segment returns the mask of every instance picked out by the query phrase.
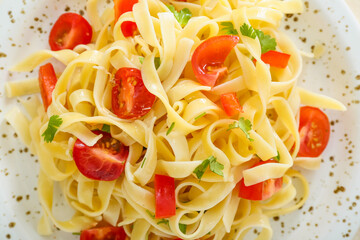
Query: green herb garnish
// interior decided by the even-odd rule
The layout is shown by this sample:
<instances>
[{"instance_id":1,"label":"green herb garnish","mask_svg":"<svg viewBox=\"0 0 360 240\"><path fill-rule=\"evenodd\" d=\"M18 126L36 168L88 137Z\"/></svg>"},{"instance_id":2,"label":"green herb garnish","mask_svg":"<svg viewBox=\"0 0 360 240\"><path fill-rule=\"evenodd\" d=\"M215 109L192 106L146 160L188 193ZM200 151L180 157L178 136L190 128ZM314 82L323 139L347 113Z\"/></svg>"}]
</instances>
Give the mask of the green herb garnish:
<instances>
[{"instance_id":1,"label":"green herb garnish","mask_svg":"<svg viewBox=\"0 0 360 240\"><path fill-rule=\"evenodd\" d=\"M146 157L144 157L144 159L142 161L141 168L143 168L143 166L146 160Z\"/></svg>"},{"instance_id":2,"label":"green herb garnish","mask_svg":"<svg viewBox=\"0 0 360 240\"><path fill-rule=\"evenodd\" d=\"M228 35L238 35L238 32L234 27L232 22L221 22L220 25L223 26L220 31Z\"/></svg>"},{"instance_id":3,"label":"green herb garnish","mask_svg":"<svg viewBox=\"0 0 360 240\"><path fill-rule=\"evenodd\" d=\"M278 150L277 152L277 156L273 157L273 159L279 162L280 160L280 154Z\"/></svg>"},{"instance_id":4,"label":"green herb garnish","mask_svg":"<svg viewBox=\"0 0 360 240\"><path fill-rule=\"evenodd\" d=\"M158 69L159 68L161 64L160 57L155 57L154 60L154 64L156 69Z\"/></svg>"},{"instance_id":5,"label":"green herb garnish","mask_svg":"<svg viewBox=\"0 0 360 240\"><path fill-rule=\"evenodd\" d=\"M242 35L255 39L257 35L261 46L261 53L263 54L271 50L275 50L277 44L275 38L273 38L269 35L263 34L265 33L260 30L252 28L254 27L247 25L249 24L244 23L240 28Z\"/></svg>"},{"instance_id":6,"label":"green herb garnish","mask_svg":"<svg viewBox=\"0 0 360 240\"><path fill-rule=\"evenodd\" d=\"M160 224L164 224L169 225L169 220L165 219L161 219L158 223L157 221L158 226Z\"/></svg>"},{"instance_id":7,"label":"green herb garnish","mask_svg":"<svg viewBox=\"0 0 360 240\"><path fill-rule=\"evenodd\" d=\"M146 211L151 218L154 219L155 219L155 215L148 210L146 210Z\"/></svg>"},{"instance_id":8,"label":"green herb garnish","mask_svg":"<svg viewBox=\"0 0 360 240\"><path fill-rule=\"evenodd\" d=\"M182 26L180 27L185 27L188 22L192 16L192 15L191 11L187 8L182 9L180 12L177 11L174 6L170 5L168 5L169 10L173 13L176 19L179 23Z\"/></svg>"},{"instance_id":9,"label":"green herb garnish","mask_svg":"<svg viewBox=\"0 0 360 240\"><path fill-rule=\"evenodd\" d=\"M197 167L195 169L193 172L193 174L194 172L200 181L208 166L210 166L211 171L218 175L223 176L223 174L222 170L224 169L224 165L223 165L215 160L218 159L213 156L210 156L210 157L206 159Z\"/></svg>"},{"instance_id":10,"label":"green herb garnish","mask_svg":"<svg viewBox=\"0 0 360 240\"><path fill-rule=\"evenodd\" d=\"M195 116L195 120L197 120L206 115L206 112L205 112L201 114L196 117Z\"/></svg>"},{"instance_id":11,"label":"green herb garnish","mask_svg":"<svg viewBox=\"0 0 360 240\"><path fill-rule=\"evenodd\" d=\"M52 115L49 120L47 129L44 132L41 136L45 137L44 138L44 141L48 143L52 142L56 133L58 129L61 125L63 122L62 118L61 118L57 115Z\"/></svg>"},{"instance_id":12,"label":"green herb garnish","mask_svg":"<svg viewBox=\"0 0 360 240\"><path fill-rule=\"evenodd\" d=\"M139 60L142 65L144 61L144 57L143 56L139 56Z\"/></svg>"},{"instance_id":13,"label":"green herb garnish","mask_svg":"<svg viewBox=\"0 0 360 240\"><path fill-rule=\"evenodd\" d=\"M81 235L81 232L73 232L72 235Z\"/></svg>"},{"instance_id":14,"label":"green herb garnish","mask_svg":"<svg viewBox=\"0 0 360 240\"><path fill-rule=\"evenodd\" d=\"M174 123L173 121L170 127L166 133L166 135L169 135L173 129L175 125L175 121Z\"/></svg>"},{"instance_id":15,"label":"green herb garnish","mask_svg":"<svg viewBox=\"0 0 360 240\"><path fill-rule=\"evenodd\" d=\"M187 225L185 224L183 224L179 223L179 228L182 233L186 234Z\"/></svg>"},{"instance_id":16,"label":"green herb garnish","mask_svg":"<svg viewBox=\"0 0 360 240\"><path fill-rule=\"evenodd\" d=\"M251 138L249 134L249 132L252 128L252 126L251 122L247 119L244 119L243 117L229 125L229 130L236 128L240 128L245 134L247 139L251 140L249 141L253 141L255 140Z\"/></svg>"},{"instance_id":17,"label":"green herb garnish","mask_svg":"<svg viewBox=\"0 0 360 240\"><path fill-rule=\"evenodd\" d=\"M101 130L105 132L110 133L110 125L104 124Z\"/></svg>"}]
</instances>

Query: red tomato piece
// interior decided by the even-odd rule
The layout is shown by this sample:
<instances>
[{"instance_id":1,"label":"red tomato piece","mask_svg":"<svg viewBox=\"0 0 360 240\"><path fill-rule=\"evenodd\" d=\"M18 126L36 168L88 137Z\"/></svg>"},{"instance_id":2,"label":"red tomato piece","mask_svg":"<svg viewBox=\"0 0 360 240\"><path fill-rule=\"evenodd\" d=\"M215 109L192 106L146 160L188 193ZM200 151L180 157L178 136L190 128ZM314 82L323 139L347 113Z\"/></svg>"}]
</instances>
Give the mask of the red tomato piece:
<instances>
[{"instance_id":1,"label":"red tomato piece","mask_svg":"<svg viewBox=\"0 0 360 240\"><path fill-rule=\"evenodd\" d=\"M88 229L83 231L82 231L80 236L80 240L124 240L128 239L123 227L101 227L99 228Z\"/></svg>"},{"instance_id":2,"label":"red tomato piece","mask_svg":"<svg viewBox=\"0 0 360 240\"><path fill-rule=\"evenodd\" d=\"M56 51L64 49L72 49L76 46L80 44L87 44L91 42L92 36L92 29L91 25L87 21L87 20L80 15L75 13L63 13L58 19L55 23L51 30L49 37L49 43L51 50Z\"/></svg>"},{"instance_id":3,"label":"red tomato piece","mask_svg":"<svg viewBox=\"0 0 360 240\"><path fill-rule=\"evenodd\" d=\"M167 218L175 215L176 213L175 187L175 182L174 178L168 176L162 175L157 175L156 173L154 182L155 186L155 202L156 200L155 217L158 218Z\"/></svg>"},{"instance_id":4,"label":"red tomato piece","mask_svg":"<svg viewBox=\"0 0 360 240\"><path fill-rule=\"evenodd\" d=\"M102 134L103 136L95 145L90 147L86 145L79 139L75 142L73 150L73 158L80 172L85 176L92 179L96 180L111 181L116 179L120 176L124 169L125 165L129 152L129 148L116 139L112 138L110 134L105 132L99 131L94 131L95 134Z\"/></svg>"},{"instance_id":5,"label":"red tomato piece","mask_svg":"<svg viewBox=\"0 0 360 240\"><path fill-rule=\"evenodd\" d=\"M272 67L282 68L286 68L290 59L291 55L284 53L283 53L276 51L271 50L261 55L261 59L264 63L268 64ZM253 63L256 64L256 59L255 60L254 58Z\"/></svg>"},{"instance_id":6,"label":"red tomato piece","mask_svg":"<svg viewBox=\"0 0 360 240\"><path fill-rule=\"evenodd\" d=\"M143 116L149 112L155 101L156 97L147 90L143 82L141 75L141 70L134 68L120 68L115 75L115 85L112 89L112 109L115 114L120 118L125 119L137 119Z\"/></svg>"},{"instance_id":7,"label":"red tomato piece","mask_svg":"<svg viewBox=\"0 0 360 240\"><path fill-rule=\"evenodd\" d=\"M319 157L326 147L328 143L330 135L330 124L327 115L319 109L314 107L305 106L300 108L300 121L299 125L300 141L300 149L298 155L300 157Z\"/></svg>"},{"instance_id":8,"label":"red tomato piece","mask_svg":"<svg viewBox=\"0 0 360 240\"><path fill-rule=\"evenodd\" d=\"M114 0L115 21L115 23L116 23L120 16L124 13L132 11L134 4L138 3L138 0ZM137 31L137 26L135 22L127 21L126 21L121 24L121 28L122 32L125 37L133 37Z\"/></svg>"},{"instance_id":9,"label":"red tomato piece","mask_svg":"<svg viewBox=\"0 0 360 240\"><path fill-rule=\"evenodd\" d=\"M39 84L44 107L46 112L48 107L51 104L52 100L52 93L54 89L57 82L57 78L52 64L48 63L40 67L39 72Z\"/></svg>"},{"instance_id":10,"label":"red tomato piece","mask_svg":"<svg viewBox=\"0 0 360 240\"><path fill-rule=\"evenodd\" d=\"M283 178L281 177L282 178L270 179L266 180L262 182L252 185L248 186L245 186L244 181L244 177L240 182L240 184L239 197L242 198L255 201L264 200L268 199L281 189L283 182ZM253 167L268 163L278 163L274 160L268 160L266 161L262 161L254 165Z\"/></svg>"},{"instance_id":11,"label":"red tomato piece","mask_svg":"<svg viewBox=\"0 0 360 240\"><path fill-rule=\"evenodd\" d=\"M194 73L197 79L201 84L212 87L215 85L216 81L222 77L227 73L227 69L224 65L224 61L230 52L239 41L239 37L232 35L222 35L213 37L206 40L199 45L194 52L191 60Z\"/></svg>"},{"instance_id":12,"label":"red tomato piece","mask_svg":"<svg viewBox=\"0 0 360 240\"><path fill-rule=\"evenodd\" d=\"M137 30L137 26L135 22L127 21L126 21L121 24L121 29L124 36L125 37L132 37L136 34Z\"/></svg>"},{"instance_id":13,"label":"red tomato piece","mask_svg":"<svg viewBox=\"0 0 360 240\"><path fill-rule=\"evenodd\" d=\"M236 97L236 93L232 92L232 93L221 94L221 101L223 108L228 116L232 116L241 112L242 112L242 108L240 105L238 98Z\"/></svg>"}]
</instances>

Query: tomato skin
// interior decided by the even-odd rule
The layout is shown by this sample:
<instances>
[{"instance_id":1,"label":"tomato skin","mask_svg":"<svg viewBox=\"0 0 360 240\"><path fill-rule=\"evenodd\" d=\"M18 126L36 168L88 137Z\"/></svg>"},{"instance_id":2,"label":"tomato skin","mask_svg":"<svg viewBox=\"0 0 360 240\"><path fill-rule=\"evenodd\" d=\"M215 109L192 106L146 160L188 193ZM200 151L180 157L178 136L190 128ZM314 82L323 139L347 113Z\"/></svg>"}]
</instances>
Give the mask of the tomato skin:
<instances>
[{"instance_id":1,"label":"tomato skin","mask_svg":"<svg viewBox=\"0 0 360 240\"><path fill-rule=\"evenodd\" d=\"M218 79L227 73L227 68L223 66L224 62L226 58L230 52L235 46L239 41L239 37L232 35L224 35L220 36L216 36L208 39L201 43L195 50L192 57L192 66L195 76L200 83L207 86L213 87Z\"/></svg>"},{"instance_id":2,"label":"tomato skin","mask_svg":"<svg viewBox=\"0 0 360 240\"><path fill-rule=\"evenodd\" d=\"M57 82L57 78L52 63L48 63L40 67L39 72L39 85L45 111L47 111L48 106L51 104L52 100L52 93L54 89Z\"/></svg>"},{"instance_id":3,"label":"tomato skin","mask_svg":"<svg viewBox=\"0 0 360 240\"><path fill-rule=\"evenodd\" d=\"M272 67L281 68L286 68L290 59L291 55L284 53L272 50L269 51L261 55L261 59L264 63L268 64ZM256 59L253 59L253 63L256 64Z\"/></svg>"},{"instance_id":4,"label":"tomato skin","mask_svg":"<svg viewBox=\"0 0 360 240\"><path fill-rule=\"evenodd\" d=\"M124 240L128 239L123 227L99 227L101 228L96 228L84 230L82 231L80 236L80 240Z\"/></svg>"},{"instance_id":5,"label":"tomato skin","mask_svg":"<svg viewBox=\"0 0 360 240\"><path fill-rule=\"evenodd\" d=\"M80 15L75 13L63 13L58 19L55 23L51 30L49 37L49 43L51 50L56 51L66 49L72 49L76 46L80 44L87 44L91 42L92 36L92 29L91 25L87 21L87 20Z\"/></svg>"},{"instance_id":6,"label":"tomato skin","mask_svg":"<svg viewBox=\"0 0 360 240\"><path fill-rule=\"evenodd\" d=\"M239 101L236 96L236 93L233 92L231 93L222 94L221 97L221 101L223 108L228 116L234 116L234 115L239 113L242 112L242 108L240 105Z\"/></svg>"},{"instance_id":7,"label":"tomato skin","mask_svg":"<svg viewBox=\"0 0 360 240\"><path fill-rule=\"evenodd\" d=\"M300 108L300 120L299 124L300 142L300 147L299 152L297 156L302 157L316 157L320 156L325 149L328 143L330 135L330 124L327 115L318 108L307 106Z\"/></svg>"},{"instance_id":8,"label":"tomato skin","mask_svg":"<svg viewBox=\"0 0 360 240\"><path fill-rule=\"evenodd\" d=\"M116 23L120 16L124 13L132 11L134 4L138 3L138 0L114 0L115 21L115 23ZM125 37L133 37L137 31L137 26L135 22L130 21L126 21L121 24L121 29L124 36Z\"/></svg>"},{"instance_id":9,"label":"tomato skin","mask_svg":"<svg viewBox=\"0 0 360 240\"><path fill-rule=\"evenodd\" d=\"M111 137L112 136L108 133L100 131L93 131L96 135L102 134L103 136L95 145L90 147L86 145L79 139L75 142L73 150L73 158L80 172L85 176L91 179L97 180L110 181L117 179L121 174L124 170L126 161L129 153L129 147L125 146L119 141Z\"/></svg>"},{"instance_id":10,"label":"tomato skin","mask_svg":"<svg viewBox=\"0 0 360 240\"><path fill-rule=\"evenodd\" d=\"M156 97L147 90L143 82L141 75L141 70L134 68L120 68L115 75L115 85L112 90L112 109L115 114L120 118L125 119L137 119L147 114L151 109L155 101Z\"/></svg>"},{"instance_id":11,"label":"tomato skin","mask_svg":"<svg viewBox=\"0 0 360 240\"><path fill-rule=\"evenodd\" d=\"M155 203L156 201L155 216L157 218L167 218L175 215L176 213L175 187L175 182L174 178L168 176L156 174L154 183L155 185Z\"/></svg>"},{"instance_id":12,"label":"tomato skin","mask_svg":"<svg viewBox=\"0 0 360 240\"><path fill-rule=\"evenodd\" d=\"M283 178L281 177L282 178L270 179L266 180L262 182L252 185L248 186L246 186L244 182L244 178L242 178L240 182L239 197L242 198L255 201L266 200L268 199L281 189L283 182ZM274 160L268 160L266 161L262 161L251 167L254 167L268 163L278 163Z\"/></svg>"}]
</instances>

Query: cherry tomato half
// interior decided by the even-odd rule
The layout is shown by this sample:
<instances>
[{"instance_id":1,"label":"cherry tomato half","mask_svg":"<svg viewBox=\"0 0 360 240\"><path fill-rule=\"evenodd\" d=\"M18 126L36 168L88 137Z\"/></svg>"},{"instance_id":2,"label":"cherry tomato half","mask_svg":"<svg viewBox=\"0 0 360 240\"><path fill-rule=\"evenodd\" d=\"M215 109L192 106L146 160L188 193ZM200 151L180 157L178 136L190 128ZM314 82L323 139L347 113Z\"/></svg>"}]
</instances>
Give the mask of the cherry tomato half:
<instances>
[{"instance_id":1,"label":"cherry tomato half","mask_svg":"<svg viewBox=\"0 0 360 240\"><path fill-rule=\"evenodd\" d=\"M54 89L57 82L57 78L52 63L48 63L40 67L39 72L39 85L45 111L47 111L48 106L51 104L52 100L52 93Z\"/></svg>"},{"instance_id":2,"label":"cherry tomato half","mask_svg":"<svg viewBox=\"0 0 360 240\"><path fill-rule=\"evenodd\" d=\"M300 157L319 157L326 147L328 143L330 135L330 124L327 115L319 109L314 107L305 106L300 108L300 121L299 125L300 143L300 149L298 155Z\"/></svg>"},{"instance_id":3,"label":"cherry tomato half","mask_svg":"<svg viewBox=\"0 0 360 240\"><path fill-rule=\"evenodd\" d=\"M141 70L134 68L120 68L117 72L115 76L115 85L112 89L112 109L115 114L120 118L125 119L137 119L143 116L149 112L155 101L156 97L147 90L143 82L141 75Z\"/></svg>"},{"instance_id":4,"label":"cherry tomato half","mask_svg":"<svg viewBox=\"0 0 360 240\"><path fill-rule=\"evenodd\" d=\"M270 179L266 180L262 182L252 185L248 186L245 186L244 181L244 177L240 182L239 197L242 198L255 201L264 200L268 199L281 189L283 182L283 178L281 177L282 178ZM266 161L262 161L254 165L253 167L268 163L278 163L274 160L268 160Z\"/></svg>"},{"instance_id":5,"label":"cherry tomato half","mask_svg":"<svg viewBox=\"0 0 360 240\"><path fill-rule=\"evenodd\" d=\"M112 138L110 134L105 132L99 131L94 131L95 134L102 134L103 136L95 145L91 147L86 145L79 139L75 142L73 150L73 158L80 172L85 176L92 179L97 180L111 181L116 179L120 176L124 169L125 165L129 152L129 148L116 139Z\"/></svg>"},{"instance_id":6,"label":"cherry tomato half","mask_svg":"<svg viewBox=\"0 0 360 240\"><path fill-rule=\"evenodd\" d=\"M192 57L192 67L195 75L197 79L201 84L212 87L214 86L217 80L227 73L227 69L224 65L224 61L230 52L239 41L239 37L232 35L223 35L221 36L216 36L208 39L201 43L195 50Z\"/></svg>"},{"instance_id":7,"label":"cherry tomato half","mask_svg":"<svg viewBox=\"0 0 360 240\"><path fill-rule=\"evenodd\" d=\"M92 36L92 29L91 25L87 21L87 20L80 15L75 13L63 13L58 19L55 23L51 30L49 37L49 43L51 50L55 51L65 49L72 49L76 46L80 44L87 44L91 42Z\"/></svg>"},{"instance_id":8,"label":"cherry tomato half","mask_svg":"<svg viewBox=\"0 0 360 240\"><path fill-rule=\"evenodd\" d=\"M232 92L232 93L221 94L221 101L223 108L228 116L232 116L241 112L242 111L242 107L240 105L239 101L236 96L236 93Z\"/></svg>"},{"instance_id":9,"label":"cherry tomato half","mask_svg":"<svg viewBox=\"0 0 360 240\"><path fill-rule=\"evenodd\" d=\"M167 218L175 215L176 213L175 187L175 182L174 178L168 176L162 175L157 175L156 173L154 182L155 188L155 198L156 202L155 215L156 218Z\"/></svg>"},{"instance_id":10,"label":"cherry tomato half","mask_svg":"<svg viewBox=\"0 0 360 240\"><path fill-rule=\"evenodd\" d=\"M132 11L134 4L138 3L138 0L114 0L115 21L115 24L119 18L123 13ZM130 37L134 36L137 31L137 26L135 22L130 21L126 21L121 24L121 28L122 32L125 37Z\"/></svg>"},{"instance_id":11,"label":"cherry tomato half","mask_svg":"<svg viewBox=\"0 0 360 240\"><path fill-rule=\"evenodd\" d=\"M80 240L126 240L127 236L123 228L124 227L102 227L98 228L89 229L82 231L80 236Z\"/></svg>"}]
</instances>

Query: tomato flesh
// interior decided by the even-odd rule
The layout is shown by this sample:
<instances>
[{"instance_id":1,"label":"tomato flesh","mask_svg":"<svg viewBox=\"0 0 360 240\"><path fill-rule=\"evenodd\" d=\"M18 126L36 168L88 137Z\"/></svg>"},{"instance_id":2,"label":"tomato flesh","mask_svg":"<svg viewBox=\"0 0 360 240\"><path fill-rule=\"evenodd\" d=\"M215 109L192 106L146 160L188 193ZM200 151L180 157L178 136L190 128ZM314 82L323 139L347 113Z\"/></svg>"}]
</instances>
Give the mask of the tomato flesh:
<instances>
[{"instance_id":1,"label":"tomato flesh","mask_svg":"<svg viewBox=\"0 0 360 240\"><path fill-rule=\"evenodd\" d=\"M175 187L175 182L174 178L168 176L162 175L155 175L155 179L154 183L155 187L155 203L156 201L155 216L157 218L167 218L175 215L176 213Z\"/></svg>"},{"instance_id":2,"label":"tomato flesh","mask_svg":"<svg viewBox=\"0 0 360 240\"><path fill-rule=\"evenodd\" d=\"M124 227L102 227L98 228L89 229L82 231L80 236L80 240L126 240L127 236L123 228Z\"/></svg>"},{"instance_id":3,"label":"tomato flesh","mask_svg":"<svg viewBox=\"0 0 360 240\"><path fill-rule=\"evenodd\" d=\"M319 109L314 107L306 106L300 108L300 121L299 125L300 143L300 147L298 155L300 157L319 157L326 147L328 143L330 135L330 124L327 115Z\"/></svg>"},{"instance_id":4,"label":"tomato flesh","mask_svg":"<svg viewBox=\"0 0 360 240\"><path fill-rule=\"evenodd\" d=\"M231 93L222 94L221 97L221 101L223 108L228 116L234 116L234 115L239 113L242 111L242 107L240 105L239 101L236 96L236 93L233 92Z\"/></svg>"},{"instance_id":5,"label":"tomato flesh","mask_svg":"<svg viewBox=\"0 0 360 240\"><path fill-rule=\"evenodd\" d=\"M99 131L94 131L96 135L102 134L103 136L95 145L90 147L86 145L79 139L75 142L73 150L73 158L80 172L85 176L91 179L97 180L110 181L117 179L121 174L124 170L126 161L129 153L129 148L116 139L112 138L110 134L105 132Z\"/></svg>"},{"instance_id":6,"label":"tomato flesh","mask_svg":"<svg viewBox=\"0 0 360 240\"><path fill-rule=\"evenodd\" d=\"M52 63L48 63L40 67L39 72L39 85L45 111L47 111L48 106L51 104L52 100L52 93L54 89L57 82L57 78Z\"/></svg>"},{"instance_id":7,"label":"tomato flesh","mask_svg":"<svg viewBox=\"0 0 360 240\"><path fill-rule=\"evenodd\" d=\"M66 49L72 49L76 46L80 44L87 44L91 42L92 36L92 29L91 25L87 21L87 20L80 15L75 13L63 13L58 19L55 23L51 30L49 37L49 43L51 50L56 51Z\"/></svg>"},{"instance_id":8,"label":"tomato flesh","mask_svg":"<svg viewBox=\"0 0 360 240\"><path fill-rule=\"evenodd\" d=\"M215 85L217 80L221 78L227 73L227 69L224 65L224 61L230 52L235 46L239 41L239 37L232 35L223 35L221 36L216 36L208 39L201 43L195 50L191 60L192 64L193 71L197 79L201 84L212 87Z\"/></svg>"},{"instance_id":9,"label":"tomato flesh","mask_svg":"<svg viewBox=\"0 0 360 240\"><path fill-rule=\"evenodd\" d=\"M151 109L155 101L156 97L147 90L144 84L141 76L141 72L139 69L131 68L120 68L117 72L115 76L115 85L112 89L112 109L115 114L120 118L125 119L137 119L143 116L148 113Z\"/></svg>"},{"instance_id":10,"label":"tomato flesh","mask_svg":"<svg viewBox=\"0 0 360 240\"><path fill-rule=\"evenodd\" d=\"M283 178L281 177L282 178L269 179L259 183L253 185L247 186L246 186L244 182L244 177L240 182L240 184L239 197L242 198L255 201L266 200L268 199L281 189L283 182ZM276 163L276 161L274 160L269 160L265 161L262 161L254 165L253 167L268 163Z\"/></svg>"},{"instance_id":11,"label":"tomato flesh","mask_svg":"<svg viewBox=\"0 0 360 240\"><path fill-rule=\"evenodd\" d=\"M281 68L286 68L290 59L291 55L284 53L283 53L276 51L271 50L261 55L261 59L264 63L268 64L272 67ZM256 59L253 59L253 63L256 64Z\"/></svg>"},{"instance_id":12,"label":"tomato flesh","mask_svg":"<svg viewBox=\"0 0 360 240\"><path fill-rule=\"evenodd\" d=\"M114 0L115 21L115 23L116 23L120 16L124 13L132 11L134 4L138 3L138 0ZM132 37L136 34L137 30L137 26L135 22L130 21L126 21L121 24L121 28L122 32L125 37Z\"/></svg>"}]
</instances>

